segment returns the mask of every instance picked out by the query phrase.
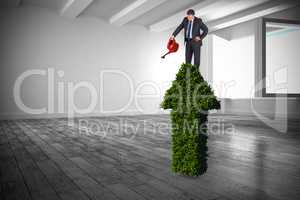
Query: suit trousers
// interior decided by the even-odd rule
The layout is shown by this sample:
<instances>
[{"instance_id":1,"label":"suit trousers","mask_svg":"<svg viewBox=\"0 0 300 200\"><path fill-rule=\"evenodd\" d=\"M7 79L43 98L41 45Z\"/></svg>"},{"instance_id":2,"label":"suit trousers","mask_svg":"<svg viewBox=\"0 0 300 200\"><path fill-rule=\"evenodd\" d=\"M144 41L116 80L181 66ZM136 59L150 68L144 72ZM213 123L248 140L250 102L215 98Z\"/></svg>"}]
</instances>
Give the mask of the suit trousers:
<instances>
[{"instance_id":1,"label":"suit trousers","mask_svg":"<svg viewBox=\"0 0 300 200\"><path fill-rule=\"evenodd\" d=\"M185 45L186 45L185 57L186 59L186 64L191 64L192 58L194 55L194 65L197 67L201 66L200 65L201 47L201 41L189 40L187 40Z\"/></svg>"}]
</instances>

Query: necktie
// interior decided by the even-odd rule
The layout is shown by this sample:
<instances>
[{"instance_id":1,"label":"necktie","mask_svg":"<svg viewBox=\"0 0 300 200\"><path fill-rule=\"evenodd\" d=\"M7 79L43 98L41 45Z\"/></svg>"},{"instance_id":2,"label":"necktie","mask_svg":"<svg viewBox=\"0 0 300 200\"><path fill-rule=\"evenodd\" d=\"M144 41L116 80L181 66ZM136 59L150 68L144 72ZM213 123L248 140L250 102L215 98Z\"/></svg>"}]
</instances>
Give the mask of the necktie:
<instances>
[{"instance_id":1,"label":"necktie","mask_svg":"<svg viewBox=\"0 0 300 200\"><path fill-rule=\"evenodd\" d=\"M191 21L189 21L188 26L187 34L187 38L191 38Z\"/></svg>"}]
</instances>

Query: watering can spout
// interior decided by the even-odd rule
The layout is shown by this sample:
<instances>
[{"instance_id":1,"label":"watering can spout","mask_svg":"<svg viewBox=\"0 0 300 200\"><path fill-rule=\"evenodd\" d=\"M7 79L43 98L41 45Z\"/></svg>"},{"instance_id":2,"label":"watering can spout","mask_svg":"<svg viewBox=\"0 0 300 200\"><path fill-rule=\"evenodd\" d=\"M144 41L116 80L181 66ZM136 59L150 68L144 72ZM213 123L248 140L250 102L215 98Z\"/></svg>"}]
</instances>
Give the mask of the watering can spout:
<instances>
[{"instance_id":1,"label":"watering can spout","mask_svg":"<svg viewBox=\"0 0 300 200\"><path fill-rule=\"evenodd\" d=\"M160 57L163 59L165 59L165 57L171 52L169 52L167 53Z\"/></svg>"}]
</instances>

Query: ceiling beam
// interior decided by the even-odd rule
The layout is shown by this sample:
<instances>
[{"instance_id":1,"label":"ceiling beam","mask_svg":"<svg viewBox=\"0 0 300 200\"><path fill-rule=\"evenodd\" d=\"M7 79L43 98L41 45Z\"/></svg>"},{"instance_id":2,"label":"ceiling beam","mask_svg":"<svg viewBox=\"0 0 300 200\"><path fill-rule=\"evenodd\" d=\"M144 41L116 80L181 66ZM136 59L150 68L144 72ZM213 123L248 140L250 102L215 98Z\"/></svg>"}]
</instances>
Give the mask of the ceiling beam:
<instances>
[{"instance_id":1,"label":"ceiling beam","mask_svg":"<svg viewBox=\"0 0 300 200\"><path fill-rule=\"evenodd\" d=\"M271 1L267 3L249 9L245 11L242 11L223 18L218 20L212 21L208 23L207 24L209 28L210 32L229 27L234 25L252 20L268 15L288 9L294 7L300 3L298 1L286 0L274 0L276 1Z\"/></svg>"},{"instance_id":2,"label":"ceiling beam","mask_svg":"<svg viewBox=\"0 0 300 200\"><path fill-rule=\"evenodd\" d=\"M169 17L151 25L149 27L150 30L156 32L160 32L168 30L176 26L182 21L184 15L185 16L186 15L186 11L181 11ZM197 14L198 12L201 16L206 14L216 7L224 6L224 5L228 4L228 0L204 0L194 6L192 6L196 13Z\"/></svg>"},{"instance_id":3,"label":"ceiling beam","mask_svg":"<svg viewBox=\"0 0 300 200\"><path fill-rule=\"evenodd\" d=\"M142 15L146 13L152 9L163 3L167 1L168 0L137 0L132 3L114 15L110 18L110 23L113 24L120 26L124 25Z\"/></svg>"},{"instance_id":4,"label":"ceiling beam","mask_svg":"<svg viewBox=\"0 0 300 200\"><path fill-rule=\"evenodd\" d=\"M240 0L234 1L230 0L225 6L222 6L214 8L208 13L205 15L199 16L206 22L216 20L228 16L232 14L246 10L253 7L261 5L271 0Z\"/></svg>"},{"instance_id":5,"label":"ceiling beam","mask_svg":"<svg viewBox=\"0 0 300 200\"><path fill-rule=\"evenodd\" d=\"M68 0L61 10L61 15L64 16L71 18L75 18L79 16L93 1L94 0Z\"/></svg>"}]
</instances>

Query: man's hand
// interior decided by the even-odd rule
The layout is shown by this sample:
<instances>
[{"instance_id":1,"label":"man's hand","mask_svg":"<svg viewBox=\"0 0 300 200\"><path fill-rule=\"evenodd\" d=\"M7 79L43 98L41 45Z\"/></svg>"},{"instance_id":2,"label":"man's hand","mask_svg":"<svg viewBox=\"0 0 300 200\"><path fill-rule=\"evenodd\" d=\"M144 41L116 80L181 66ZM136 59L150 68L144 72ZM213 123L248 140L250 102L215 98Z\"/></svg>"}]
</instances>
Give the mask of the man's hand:
<instances>
[{"instance_id":1,"label":"man's hand","mask_svg":"<svg viewBox=\"0 0 300 200\"><path fill-rule=\"evenodd\" d=\"M201 40L202 39L198 36L196 36L195 38L195 42L196 40L197 42Z\"/></svg>"},{"instance_id":2,"label":"man's hand","mask_svg":"<svg viewBox=\"0 0 300 200\"><path fill-rule=\"evenodd\" d=\"M170 40L174 40L175 38L173 34L170 38Z\"/></svg>"}]
</instances>

